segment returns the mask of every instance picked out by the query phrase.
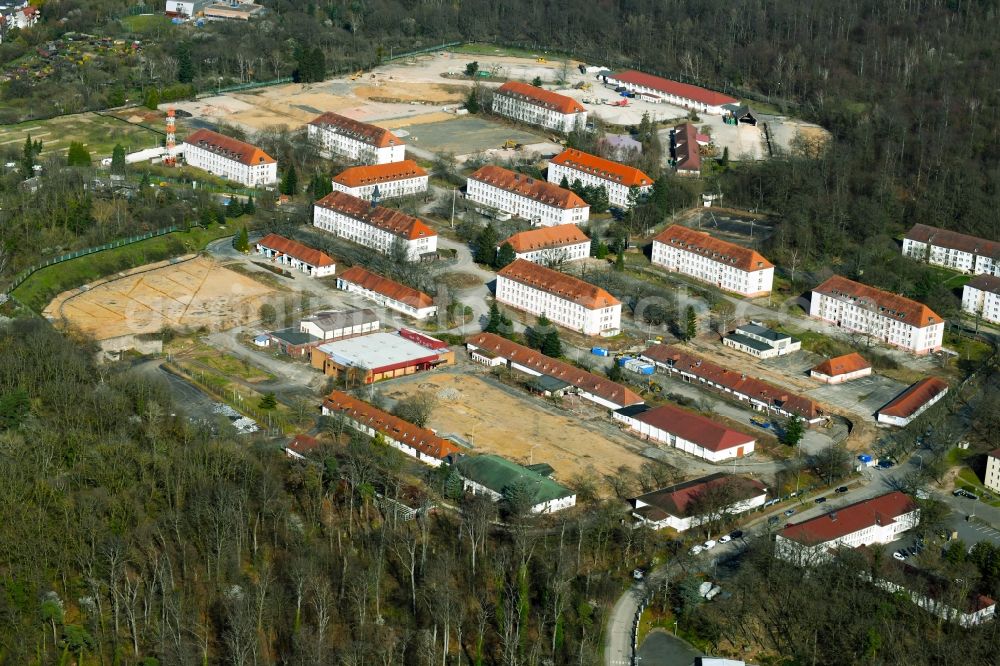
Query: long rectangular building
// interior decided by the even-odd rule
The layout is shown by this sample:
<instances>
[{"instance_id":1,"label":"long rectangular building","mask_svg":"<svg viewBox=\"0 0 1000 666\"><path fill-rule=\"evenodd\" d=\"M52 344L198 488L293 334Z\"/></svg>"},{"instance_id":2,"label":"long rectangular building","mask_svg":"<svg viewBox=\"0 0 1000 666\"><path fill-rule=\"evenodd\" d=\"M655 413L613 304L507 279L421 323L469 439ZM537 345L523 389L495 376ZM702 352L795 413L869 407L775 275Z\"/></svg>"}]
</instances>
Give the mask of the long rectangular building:
<instances>
[{"instance_id":1,"label":"long rectangular building","mask_svg":"<svg viewBox=\"0 0 1000 666\"><path fill-rule=\"evenodd\" d=\"M387 379L404 376L454 363L454 352L442 341L409 329L401 329L397 333L377 332L321 344L311 349L311 362L313 367L332 377L339 378L353 376L358 383L368 384Z\"/></svg>"},{"instance_id":2,"label":"long rectangular building","mask_svg":"<svg viewBox=\"0 0 1000 666\"><path fill-rule=\"evenodd\" d=\"M492 105L492 112L529 124L536 125L568 134L579 126L585 126L587 118L587 110L578 102L572 98L521 82L507 82L493 92Z\"/></svg>"},{"instance_id":3,"label":"long rectangular building","mask_svg":"<svg viewBox=\"0 0 1000 666\"><path fill-rule=\"evenodd\" d=\"M377 187L379 200L424 194L428 188L428 173L412 160L402 160L404 161L366 166L357 166L346 169L331 180L333 190L342 192L361 199L371 200Z\"/></svg>"},{"instance_id":4,"label":"long rectangular building","mask_svg":"<svg viewBox=\"0 0 1000 666\"><path fill-rule=\"evenodd\" d=\"M340 391L332 391L322 404L322 414L326 416L339 415L353 428L372 437L380 434L388 445L421 462L433 467L439 467L449 456L458 455L462 451L456 444L437 435L433 431L415 425Z\"/></svg>"},{"instance_id":5,"label":"long rectangular building","mask_svg":"<svg viewBox=\"0 0 1000 666\"><path fill-rule=\"evenodd\" d=\"M626 209L637 201L629 200L633 187L638 195L647 195L652 189L653 179L638 169L596 156L570 147L550 160L546 176L550 183L559 184L565 178L569 185L577 181L586 186L606 188L610 205Z\"/></svg>"},{"instance_id":6,"label":"long rectangular building","mask_svg":"<svg viewBox=\"0 0 1000 666\"><path fill-rule=\"evenodd\" d=\"M337 277L337 287L348 292L355 293L383 307L391 309L419 320L430 318L436 315L437 309L429 295L369 271L360 266L353 266Z\"/></svg>"},{"instance_id":7,"label":"long rectangular building","mask_svg":"<svg viewBox=\"0 0 1000 666\"><path fill-rule=\"evenodd\" d=\"M670 404L666 404L655 408L650 408L644 405L629 406L615 411L612 415L613 419L622 423L639 437L672 447L713 462L742 457L753 452L755 447L755 438L744 433L725 427L703 416Z\"/></svg>"},{"instance_id":8,"label":"long rectangular building","mask_svg":"<svg viewBox=\"0 0 1000 666\"><path fill-rule=\"evenodd\" d=\"M248 187L264 186L277 182L277 163L275 159L256 146L206 129L199 129L187 137L182 144L185 162L189 165Z\"/></svg>"},{"instance_id":9,"label":"long rectangular building","mask_svg":"<svg viewBox=\"0 0 1000 666\"><path fill-rule=\"evenodd\" d=\"M548 357L533 349L513 342L495 334L483 332L466 338L466 346L473 361L489 367L503 366L534 377L550 377L572 386L576 394L601 406L612 409L643 403L642 398L626 387L602 376L594 374L558 360Z\"/></svg>"},{"instance_id":10,"label":"long rectangular building","mask_svg":"<svg viewBox=\"0 0 1000 666\"><path fill-rule=\"evenodd\" d=\"M336 268L334 260L322 251L309 247L290 239L272 233L259 240L255 245L257 253L275 262L303 272L314 277L322 277L334 274Z\"/></svg>"},{"instance_id":11,"label":"long rectangular building","mask_svg":"<svg viewBox=\"0 0 1000 666\"><path fill-rule=\"evenodd\" d=\"M1000 276L1000 242L993 241L927 225L917 224L903 238L902 253L907 257L970 274L984 274Z\"/></svg>"},{"instance_id":12,"label":"long rectangular building","mask_svg":"<svg viewBox=\"0 0 1000 666\"><path fill-rule=\"evenodd\" d=\"M755 409L783 417L798 416L808 423L817 423L825 419L818 403L809 398L792 393L785 389L713 363L673 345L653 345L640 354L640 358L652 363L665 372L678 375L685 381L697 382L742 402L748 402Z\"/></svg>"},{"instance_id":13,"label":"long rectangular building","mask_svg":"<svg viewBox=\"0 0 1000 666\"><path fill-rule=\"evenodd\" d=\"M963 287L962 306L963 311L975 317L979 317L986 322L1000 323L1000 277L992 275L983 274L976 277Z\"/></svg>"},{"instance_id":14,"label":"long rectangular building","mask_svg":"<svg viewBox=\"0 0 1000 666\"><path fill-rule=\"evenodd\" d=\"M535 226L552 226L583 223L589 219L589 205L575 193L550 183L492 165L485 165L468 177L466 199L525 219Z\"/></svg>"},{"instance_id":15,"label":"long rectangular building","mask_svg":"<svg viewBox=\"0 0 1000 666\"><path fill-rule=\"evenodd\" d=\"M715 238L706 233L678 225L671 225L653 239L651 262L670 271L681 273L724 290L748 297L765 296L772 290L774 265L754 250Z\"/></svg>"},{"instance_id":16,"label":"long rectangular building","mask_svg":"<svg viewBox=\"0 0 1000 666\"><path fill-rule=\"evenodd\" d=\"M629 500L633 508L632 514L642 524L654 529L669 527L679 532L710 522L721 516L731 516L746 512L763 505L767 495L767 488L757 480L721 473L715 473L708 476L661 488ZM718 500L723 498L730 503L724 507L718 507Z\"/></svg>"},{"instance_id":17,"label":"long rectangular building","mask_svg":"<svg viewBox=\"0 0 1000 666\"><path fill-rule=\"evenodd\" d=\"M510 488L520 488L531 514L548 514L574 506L576 502L576 494L571 490L559 484L554 480L535 471L501 457L488 455L460 456L453 467L463 481L463 490L478 495L485 495L495 502L503 499Z\"/></svg>"},{"instance_id":18,"label":"long rectangular building","mask_svg":"<svg viewBox=\"0 0 1000 666\"><path fill-rule=\"evenodd\" d=\"M551 267L564 263L585 259L590 256L591 240L576 225L561 225L553 227L545 227L523 231L510 236L504 243L509 244L514 251L516 258Z\"/></svg>"},{"instance_id":19,"label":"long rectangular building","mask_svg":"<svg viewBox=\"0 0 1000 666\"><path fill-rule=\"evenodd\" d=\"M328 111L309 122L307 131L309 140L326 156L338 156L364 164L383 164L403 161L405 157L405 143L390 131L372 124L362 122Z\"/></svg>"},{"instance_id":20,"label":"long rectangular building","mask_svg":"<svg viewBox=\"0 0 1000 666\"><path fill-rule=\"evenodd\" d=\"M537 316L544 315L554 323L589 336L615 336L620 330L621 302L605 290L563 273L519 258L499 271L496 282L496 301Z\"/></svg>"},{"instance_id":21,"label":"long rectangular building","mask_svg":"<svg viewBox=\"0 0 1000 666\"><path fill-rule=\"evenodd\" d=\"M396 243L404 243L409 260L414 260L437 251L437 234L427 225L418 219L395 209L380 206L340 191L329 194L314 203L313 226L383 254L389 254Z\"/></svg>"},{"instance_id":22,"label":"long rectangular building","mask_svg":"<svg viewBox=\"0 0 1000 666\"><path fill-rule=\"evenodd\" d=\"M913 384L877 412L877 422L902 427L907 425L945 396L949 389L948 383L938 377L927 377Z\"/></svg>"},{"instance_id":23,"label":"long rectangular building","mask_svg":"<svg viewBox=\"0 0 1000 666\"><path fill-rule=\"evenodd\" d=\"M940 349L943 341L944 320L924 304L899 295L856 282L835 274L812 290L809 315L830 322L841 328L902 348L917 354L925 354Z\"/></svg>"},{"instance_id":24,"label":"long rectangular building","mask_svg":"<svg viewBox=\"0 0 1000 666\"><path fill-rule=\"evenodd\" d=\"M622 72L603 76L606 84L617 86L621 86L632 92L656 95L664 102L685 108L721 116L725 111L725 106L729 104L738 104L739 100L728 95L694 85L682 83L656 76L632 70L627 70Z\"/></svg>"}]
</instances>

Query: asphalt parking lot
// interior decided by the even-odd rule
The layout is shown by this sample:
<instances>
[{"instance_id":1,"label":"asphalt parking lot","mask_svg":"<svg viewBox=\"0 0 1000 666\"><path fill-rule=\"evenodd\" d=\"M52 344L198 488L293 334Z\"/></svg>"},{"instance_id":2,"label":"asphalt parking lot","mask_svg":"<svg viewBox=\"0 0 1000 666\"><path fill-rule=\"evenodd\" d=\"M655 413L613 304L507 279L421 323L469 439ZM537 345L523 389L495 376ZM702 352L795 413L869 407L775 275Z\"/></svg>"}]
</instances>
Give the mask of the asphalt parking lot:
<instances>
[{"instance_id":1,"label":"asphalt parking lot","mask_svg":"<svg viewBox=\"0 0 1000 666\"><path fill-rule=\"evenodd\" d=\"M810 396L821 402L825 402L845 409L849 409L873 416L876 411L894 398L905 389L906 385L884 376L872 375L841 384L833 385L821 385L814 389L807 392Z\"/></svg>"}]
</instances>

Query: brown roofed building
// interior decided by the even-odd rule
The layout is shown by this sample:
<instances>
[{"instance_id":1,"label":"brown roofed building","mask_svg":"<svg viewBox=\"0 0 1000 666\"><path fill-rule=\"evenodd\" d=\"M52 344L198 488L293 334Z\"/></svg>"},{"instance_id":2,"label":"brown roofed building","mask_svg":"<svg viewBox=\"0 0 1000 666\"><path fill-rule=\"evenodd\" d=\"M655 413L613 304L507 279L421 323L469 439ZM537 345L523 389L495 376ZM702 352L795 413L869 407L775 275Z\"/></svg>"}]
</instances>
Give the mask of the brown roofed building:
<instances>
[{"instance_id":1,"label":"brown roofed building","mask_svg":"<svg viewBox=\"0 0 1000 666\"><path fill-rule=\"evenodd\" d=\"M186 164L249 187L263 186L277 182L277 164L275 159L256 146L206 129L199 129L186 137L182 146Z\"/></svg>"},{"instance_id":2,"label":"brown roofed building","mask_svg":"<svg viewBox=\"0 0 1000 666\"><path fill-rule=\"evenodd\" d=\"M666 102L688 109L719 115L724 113L726 105L739 103L738 99L722 93L697 86L683 83L632 70L627 70L622 72L604 77L607 84L622 86L633 92L656 94Z\"/></svg>"},{"instance_id":3,"label":"brown roofed building","mask_svg":"<svg viewBox=\"0 0 1000 666\"><path fill-rule=\"evenodd\" d=\"M672 224L653 239L651 262L668 270L684 274L727 291L750 297L767 295L772 289L774 265L754 250L713 237L707 233Z\"/></svg>"},{"instance_id":4,"label":"brown roofed building","mask_svg":"<svg viewBox=\"0 0 1000 666\"><path fill-rule=\"evenodd\" d=\"M314 203L313 225L318 228L350 241L370 248L383 254L390 254L397 243L404 244L409 260L415 260L437 252L437 234L430 227L420 220L395 209L379 206L341 191L334 191Z\"/></svg>"},{"instance_id":5,"label":"brown roofed building","mask_svg":"<svg viewBox=\"0 0 1000 666\"><path fill-rule=\"evenodd\" d=\"M435 315L437 310L432 298L426 294L371 272L359 266L353 266L337 277L337 288L353 293L357 293L381 306L400 312L416 319L426 319Z\"/></svg>"},{"instance_id":6,"label":"brown roofed building","mask_svg":"<svg viewBox=\"0 0 1000 666\"><path fill-rule=\"evenodd\" d=\"M255 243L256 253L278 263L303 272L314 277L322 277L335 274L335 263L331 257L320 251L279 235L271 233Z\"/></svg>"},{"instance_id":7,"label":"brown roofed building","mask_svg":"<svg viewBox=\"0 0 1000 666\"><path fill-rule=\"evenodd\" d=\"M904 237L902 251L905 256L961 272L978 275L983 274L1000 276L1000 242L976 237L949 230L921 224L916 224Z\"/></svg>"},{"instance_id":8,"label":"brown roofed building","mask_svg":"<svg viewBox=\"0 0 1000 666\"><path fill-rule=\"evenodd\" d=\"M649 408L644 405L626 407L615 411L612 418L627 425L632 432L646 439L670 446L713 462L742 457L753 452L755 448L755 438L745 433L728 428L701 415L673 405L666 404L655 408Z\"/></svg>"},{"instance_id":9,"label":"brown roofed building","mask_svg":"<svg viewBox=\"0 0 1000 666\"><path fill-rule=\"evenodd\" d=\"M451 441L440 437L430 430L413 424L340 391L334 391L323 401L322 410L323 415L341 415L349 425L357 430L373 437L380 434L390 446L432 467L438 467L450 456L460 453L461 449Z\"/></svg>"},{"instance_id":10,"label":"brown roofed building","mask_svg":"<svg viewBox=\"0 0 1000 666\"><path fill-rule=\"evenodd\" d=\"M338 155L363 164L383 164L403 161L405 157L405 144L401 139L388 130L335 113L327 112L312 120L308 126L308 137L325 155Z\"/></svg>"},{"instance_id":11,"label":"brown roofed building","mask_svg":"<svg viewBox=\"0 0 1000 666\"><path fill-rule=\"evenodd\" d=\"M767 489L763 484L753 479L720 473L710 475L653 491L629 500L633 508L632 514L642 523L654 529L669 527L679 532L707 523L714 522L725 516L732 516L762 506L766 499Z\"/></svg>"},{"instance_id":12,"label":"brown roofed building","mask_svg":"<svg viewBox=\"0 0 1000 666\"><path fill-rule=\"evenodd\" d=\"M915 383L879 410L877 414L878 422L902 427L908 424L946 395L949 389L948 383L938 377L927 377Z\"/></svg>"},{"instance_id":13,"label":"brown roofed building","mask_svg":"<svg viewBox=\"0 0 1000 666\"><path fill-rule=\"evenodd\" d=\"M605 187L610 205L628 209L633 202L629 199L633 187L639 195L646 195L652 190L653 179L638 169L596 156L570 147L550 160L547 172L547 178L550 183L559 184L565 178L568 185L578 181L587 187Z\"/></svg>"},{"instance_id":14,"label":"brown roofed building","mask_svg":"<svg viewBox=\"0 0 1000 666\"><path fill-rule=\"evenodd\" d=\"M963 287L962 308L964 312L988 322L1000 323L1000 277L992 275L983 274L975 277Z\"/></svg>"},{"instance_id":15,"label":"brown roofed building","mask_svg":"<svg viewBox=\"0 0 1000 666\"><path fill-rule=\"evenodd\" d=\"M357 166L346 169L332 179L332 188L361 199L372 200L376 187L378 190L378 200L416 195L426 193L428 186L428 173L413 160L402 160L404 161L366 166Z\"/></svg>"},{"instance_id":16,"label":"brown roofed building","mask_svg":"<svg viewBox=\"0 0 1000 666\"><path fill-rule=\"evenodd\" d=\"M785 389L713 363L673 345L653 345L641 353L641 358L672 374L679 374L686 379L697 381L738 400L748 402L755 408L786 417L796 415L810 423L816 423L824 419L820 405L809 398L791 393Z\"/></svg>"},{"instance_id":17,"label":"brown roofed building","mask_svg":"<svg viewBox=\"0 0 1000 666\"><path fill-rule=\"evenodd\" d=\"M590 256L591 241L576 225L560 225L553 227L544 227L516 233L505 241L514 251L516 258L525 260L551 267L562 263L584 259Z\"/></svg>"},{"instance_id":18,"label":"brown roofed building","mask_svg":"<svg viewBox=\"0 0 1000 666\"><path fill-rule=\"evenodd\" d=\"M529 124L537 125L565 133L573 131L577 126L586 124L587 110L578 102L572 98L524 83L511 81L504 84L494 91L492 101L492 112Z\"/></svg>"},{"instance_id":19,"label":"brown roofed building","mask_svg":"<svg viewBox=\"0 0 1000 666\"><path fill-rule=\"evenodd\" d=\"M511 341L491 333L478 333L467 338L466 345L473 360L481 364L493 367L502 365L535 377L547 376L573 386L580 396L610 409L615 409L644 402L641 397L623 385L555 359L545 356L538 351Z\"/></svg>"},{"instance_id":20,"label":"brown roofed building","mask_svg":"<svg viewBox=\"0 0 1000 666\"><path fill-rule=\"evenodd\" d=\"M518 259L498 272L496 284L496 301L537 316L545 315L554 323L587 335L597 335L608 336L617 334L620 329L621 303L607 291L577 278L523 259Z\"/></svg>"},{"instance_id":21,"label":"brown roofed building","mask_svg":"<svg viewBox=\"0 0 1000 666\"><path fill-rule=\"evenodd\" d=\"M702 145L708 145L707 137L702 143L701 136L694 125L689 123L684 123L673 129L670 134L671 140L670 149L674 167L678 175L685 176L699 176L701 172L702 159L700 150Z\"/></svg>"},{"instance_id":22,"label":"brown roofed building","mask_svg":"<svg viewBox=\"0 0 1000 666\"><path fill-rule=\"evenodd\" d=\"M811 369L810 373L811 377L828 384L836 384L871 375L872 367L860 354L854 352L826 360Z\"/></svg>"},{"instance_id":23,"label":"brown roofed building","mask_svg":"<svg viewBox=\"0 0 1000 666\"><path fill-rule=\"evenodd\" d=\"M944 323L942 318L925 305L905 297L853 281L838 275L834 275L812 290L809 315L834 323L842 328L855 332L868 339L880 340L918 354L923 354L939 350L943 339Z\"/></svg>"},{"instance_id":24,"label":"brown roofed building","mask_svg":"<svg viewBox=\"0 0 1000 666\"><path fill-rule=\"evenodd\" d=\"M548 182L492 165L485 165L468 177L466 197L470 201L526 219L536 226L552 226L581 223L589 219L589 205L575 193Z\"/></svg>"}]
</instances>

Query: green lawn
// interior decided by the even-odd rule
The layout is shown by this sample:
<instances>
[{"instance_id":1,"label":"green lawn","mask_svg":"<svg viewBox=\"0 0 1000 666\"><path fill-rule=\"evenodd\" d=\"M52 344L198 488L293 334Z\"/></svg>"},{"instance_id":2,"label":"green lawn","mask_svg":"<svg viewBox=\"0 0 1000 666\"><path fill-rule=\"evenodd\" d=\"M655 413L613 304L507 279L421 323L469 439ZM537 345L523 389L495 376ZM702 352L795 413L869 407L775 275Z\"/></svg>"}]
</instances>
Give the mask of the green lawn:
<instances>
[{"instance_id":1,"label":"green lawn","mask_svg":"<svg viewBox=\"0 0 1000 666\"><path fill-rule=\"evenodd\" d=\"M63 291L83 285L114 273L173 257L202 250L210 242L219 238L234 235L235 224L224 227L214 226L208 229L195 228L188 232L177 232L69 260L37 271L12 292L19 301L37 312L41 312L51 299Z\"/></svg>"},{"instance_id":2,"label":"green lawn","mask_svg":"<svg viewBox=\"0 0 1000 666\"><path fill-rule=\"evenodd\" d=\"M65 153L72 141L82 142L89 150L94 161L110 156L115 145L120 143L126 148L126 152L133 152L161 145L161 135L146 128L122 120L93 113L83 113L42 120L0 126L0 145L12 144L20 148L28 136L42 142L42 157L57 153Z\"/></svg>"},{"instance_id":3,"label":"green lawn","mask_svg":"<svg viewBox=\"0 0 1000 666\"><path fill-rule=\"evenodd\" d=\"M171 19L162 14L145 14L125 17L120 20L125 29L132 33L143 35L148 34L156 34L172 27Z\"/></svg>"}]
</instances>

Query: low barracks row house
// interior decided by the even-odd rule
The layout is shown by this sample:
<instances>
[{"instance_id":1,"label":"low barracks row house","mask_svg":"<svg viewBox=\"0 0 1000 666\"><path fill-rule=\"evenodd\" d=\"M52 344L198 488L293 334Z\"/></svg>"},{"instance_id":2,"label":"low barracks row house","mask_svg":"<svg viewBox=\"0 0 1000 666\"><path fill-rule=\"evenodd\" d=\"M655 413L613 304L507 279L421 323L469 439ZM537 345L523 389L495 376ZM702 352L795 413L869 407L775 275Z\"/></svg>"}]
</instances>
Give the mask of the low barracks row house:
<instances>
[{"instance_id":1,"label":"low barracks row house","mask_svg":"<svg viewBox=\"0 0 1000 666\"><path fill-rule=\"evenodd\" d=\"M199 129L185 139L183 149L185 161L189 165L249 187L268 185L278 181L276 160L255 146L206 129Z\"/></svg>"},{"instance_id":2,"label":"low barracks row house","mask_svg":"<svg viewBox=\"0 0 1000 666\"><path fill-rule=\"evenodd\" d=\"M1000 243L922 224L916 224L904 237L902 251L905 256L932 264L971 274L984 274L1000 276Z\"/></svg>"},{"instance_id":3,"label":"low barracks row house","mask_svg":"<svg viewBox=\"0 0 1000 666\"><path fill-rule=\"evenodd\" d=\"M712 237L708 233L694 230L678 225L671 225L655 238L652 245L651 262L668 270L684 274L722 289L748 297L763 296L769 294L772 288L774 265L756 251Z\"/></svg>"},{"instance_id":4,"label":"low barracks row house","mask_svg":"<svg viewBox=\"0 0 1000 666\"><path fill-rule=\"evenodd\" d=\"M508 238L504 243L509 244L514 251L516 258L551 267L560 263L581 260L590 256L591 241L576 225L560 225L555 227L533 229L517 233Z\"/></svg>"},{"instance_id":5,"label":"low barracks row house","mask_svg":"<svg viewBox=\"0 0 1000 666\"><path fill-rule=\"evenodd\" d=\"M728 95L693 85L682 83L640 72L630 70L615 74L604 76L606 84L624 87L630 91L658 98L663 102L711 114L723 115L726 105L738 104L739 100Z\"/></svg>"},{"instance_id":6,"label":"low barracks row house","mask_svg":"<svg viewBox=\"0 0 1000 666\"><path fill-rule=\"evenodd\" d=\"M533 225L546 227L568 224L580 224L589 219L589 205L575 193L550 183L492 165L485 165L468 177L466 199L526 219Z\"/></svg>"},{"instance_id":7,"label":"low barracks row house","mask_svg":"<svg viewBox=\"0 0 1000 666\"><path fill-rule=\"evenodd\" d=\"M338 155L363 164L383 164L405 160L405 145L403 141L388 130L329 112L320 115L308 124L308 138L326 156Z\"/></svg>"},{"instance_id":8,"label":"low barracks row house","mask_svg":"<svg viewBox=\"0 0 1000 666\"><path fill-rule=\"evenodd\" d=\"M357 166L346 169L332 179L332 189L366 200L372 200L375 188L378 188L380 199L403 197L425 193L428 188L428 173L412 160L405 161L367 166Z\"/></svg>"},{"instance_id":9,"label":"low barracks row house","mask_svg":"<svg viewBox=\"0 0 1000 666\"><path fill-rule=\"evenodd\" d=\"M423 255L435 253L437 249L437 234L429 227L418 219L391 208L374 205L370 202L339 191L332 192L314 204L314 226L342 238L388 255L396 242L404 242L409 260L417 260Z\"/></svg>"},{"instance_id":10,"label":"low barracks row house","mask_svg":"<svg viewBox=\"0 0 1000 666\"><path fill-rule=\"evenodd\" d=\"M607 291L561 272L519 259L500 270L496 277L496 301L537 316L543 314L554 323L586 335L612 336L620 332L621 303Z\"/></svg>"},{"instance_id":11,"label":"low barracks row house","mask_svg":"<svg viewBox=\"0 0 1000 666\"><path fill-rule=\"evenodd\" d=\"M369 271L360 266L353 266L337 277L337 288L351 293L355 293L379 305L420 320L435 316L437 312L437 307L429 295Z\"/></svg>"},{"instance_id":12,"label":"low barracks row house","mask_svg":"<svg viewBox=\"0 0 1000 666\"><path fill-rule=\"evenodd\" d=\"M940 350L943 338L944 323L942 318L925 305L902 296L872 287L835 275L813 289L810 301L810 316L834 323L838 327L853 331L918 354Z\"/></svg>"},{"instance_id":13,"label":"low barracks row house","mask_svg":"<svg viewBox=\"0 0 1000 666\"><path fill-rule=\"evenodd\" d=\"M639 195L646 195L652 190L653 179L638 169L596 156L574 149L567 149L550 160L547 172L547 178L550 183L559 184L564 177L570 185L579 180L582 185L594 187L604 186L608 194L608 199L611 205L623 208L630 207L629 195L632 188L636 188Z\"/></svg>"},{"instance_id":14,"label":"low barracks row house","mask_svg":"<svg viewBox=\"0 0 1000 666\"><path fill-rule=\"evenodd\" d=\"M578 125L582 126L586 124L587 110L575 99L520 82L508 82L493 92L492 109L494 113L527 123L566 133L573 131Z\"/></svg>"}]
</instances>

